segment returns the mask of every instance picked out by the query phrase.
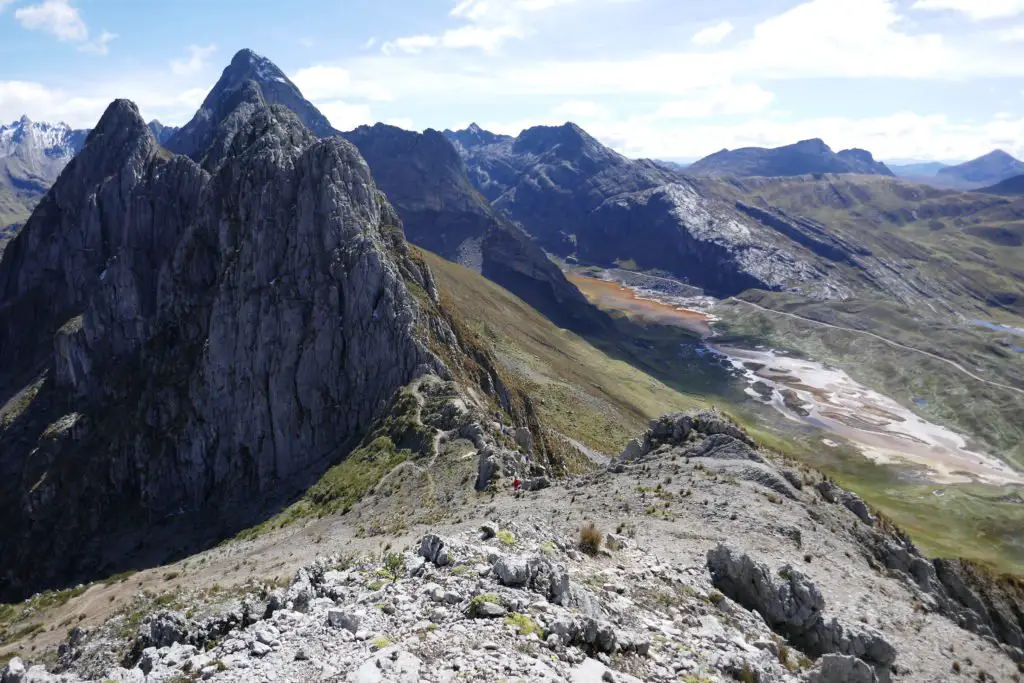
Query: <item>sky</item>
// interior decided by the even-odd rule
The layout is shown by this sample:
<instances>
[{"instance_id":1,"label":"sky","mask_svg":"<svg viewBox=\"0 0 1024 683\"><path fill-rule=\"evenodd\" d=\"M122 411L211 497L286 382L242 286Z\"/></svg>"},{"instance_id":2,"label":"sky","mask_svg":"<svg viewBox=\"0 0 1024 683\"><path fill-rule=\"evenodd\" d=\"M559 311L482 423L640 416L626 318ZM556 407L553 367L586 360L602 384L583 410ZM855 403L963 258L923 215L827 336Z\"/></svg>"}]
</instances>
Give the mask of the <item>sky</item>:
<instances>
[{"instance_id":1,"label":"sky","mask_svg":"<svg viewBox=\"0 0 1024 683\"><path fill-rule=\"evenodd\" d=\"M248 47L274 61L339 130L380 121L411 129L463 127L474 121L488 130L515 135L526 127L574 122L631 158L694 159L725 148L781 145L818 136L835 149L862 147L884 160L964 160L1000 148L1024 160L1024 0L376 0L306 0L290 3L255 0L0 0L0 124L23 116L91 128L114 97L135 100L144 115L175 126L187 122L237 50Z\"/></svg>"}]
</instances>

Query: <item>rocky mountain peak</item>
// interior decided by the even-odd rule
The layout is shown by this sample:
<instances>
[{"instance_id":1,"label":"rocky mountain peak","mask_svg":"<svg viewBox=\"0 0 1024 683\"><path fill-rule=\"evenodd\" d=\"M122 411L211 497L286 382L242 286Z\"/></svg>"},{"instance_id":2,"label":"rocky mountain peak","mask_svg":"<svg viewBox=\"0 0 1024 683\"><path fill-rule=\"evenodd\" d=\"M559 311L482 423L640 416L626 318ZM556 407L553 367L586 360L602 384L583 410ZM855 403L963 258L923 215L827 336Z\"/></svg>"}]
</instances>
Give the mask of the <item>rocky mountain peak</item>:
<instances>
[{"instance_id":1,"label":"rocky mountain peak","mask_svg":"<svg viewBox=\"0 0 1024 683\"><path fill-rule=\"evenodd\" d=\"M255 107L277 104L288 108L296 114L305 127L320 138L337 133L318 109L304 98L298 89L273 62L248 49L243 49L236 54L208 95L192 120L167 139L166 146L173 152L187 155L195 159L212 144L215 130L244 103Z\"/></svg>"},{"instance_id":2,"label":"rocky mountain peak","mask_svg":"<svg viewBox=\"0 0 1024 683\"><path fill-rule=\"evenodd\" d=\"M1001 149L996 149L982 156L958 165L949 166L938 171L938 176L952 179L975 186L994 184L1014 176L1024 173L1024 163Z\"/></svg>"},{"instance_id":3,"label":"rocky mountain peak","mask_svg":"<svg viewBox=\"0 0 1024 683\"><path fill-rule=\"evenodd\" d=\"M143 135L148 131L148 127L134 102L126 99L116 99L109 105L90 134L90 140L95 135L110 135L122 133Z\"/></svg>"},{"instance_id":4,"label":"rocky mountain peak","mask_svg":"<svg viewBox=\"0 0 1024 683\"><path fill-rule=\"evenodd\" d=\"M560 126L538 126L525 130L513 141L512 148L513 154L538 156L548 154L567 161L584 163L588 165L619 164L625 160L622 156L602 144L579 126L570 121Z\"/></svg>"},{"instance_id":5,"label":"rocky mountain peak","mask_svg":"<svg viewBox=\"0 0 1024 683\"><path fill-rule=\"evenodd\" d=\"M240 81L249 78L264 82L268 81L289 82L284 73L270 60L247 48L239 51L235 54L225 72L230 74L232 78Z\"/></svg>"}]
</instances>

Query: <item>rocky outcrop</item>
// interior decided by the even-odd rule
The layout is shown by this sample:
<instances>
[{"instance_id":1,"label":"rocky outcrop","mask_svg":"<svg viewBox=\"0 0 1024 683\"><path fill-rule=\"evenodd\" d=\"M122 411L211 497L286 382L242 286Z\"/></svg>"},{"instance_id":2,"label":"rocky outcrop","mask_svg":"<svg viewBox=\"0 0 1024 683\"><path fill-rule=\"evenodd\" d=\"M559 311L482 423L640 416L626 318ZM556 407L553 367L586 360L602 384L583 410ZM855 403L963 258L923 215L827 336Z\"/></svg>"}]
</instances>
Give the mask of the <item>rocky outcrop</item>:
<instances>
[{"instance_id":1,"label":"rocky outcrop","mask_svg":"<svg viewBox=\"0 0 1024 683\"><path fill-rule=\"evenodd\" d=\"M813 582L789 565L782 567L774 576L768 567L753 560L747 555L726 545L721 545L708 552L707 563L715 587L742 605L761 614L772 628L814 655L837 653L856 657L884 670L895 660L896 652L892 645L880 634L868 628L841 623L834 619L826 620L824 616L825 600Z\"/></svg>"},{"instance_id":2,"label":"rocky outcrop","mask_svg":"<svg viewBox=\"0 0 1024 683\"><path fill-rule=\"evenodd\" d=\"M822 657L818 663L808 674L807 683L877 683L878 679L871 667L861 660L849 655L828 654Z\"/></svg>"},{"instance_id":3,"label":"rocky outcrop","mask_svg":"<svg viewBox=\"0 0 1024 683\"><path fill-rule=\"evenodd\" d=\"M409 286L430 292L429 273L409 257L397 220L353 145L338 138L317 140L288 109L247 104L226 118L211 146L221 161L209 173L185 157L168 158L130 102L118 101L109 108L87 144L4 255L0 271L4 324L0 352L5 368L50 364L57 330L70 318L82 318L56 335L57 379L49 381L23 417L5 435L5 466L19 473L4 485L2 546L7 589L12 592L102 566L110 534L131 540L133 531L214 518L225 531L271 501L299 489L314 474L344 456L385 408L397 390L419 374L448 370L428 349L420 328L445 327L443 319L428 321Z\"/></svg>"},{"instance_id":4,"label":"rocky outcrop","mask_svg":"<svg viewBox=\"0 0 1024 683\"><path fill-rule=\"evenodd\" d=\"M619 469L631 463L649 458L683 458L688 463L694 460L703 468L758 485L763 488L791 499L796 498L795 487L786 476L757 452L757 446L745 431L726 416L714 411L693 410L688 412L666 415L651 421L649 428L641 437L631 440L624 449L613 469Z\"/></svg>"}]
</instances>

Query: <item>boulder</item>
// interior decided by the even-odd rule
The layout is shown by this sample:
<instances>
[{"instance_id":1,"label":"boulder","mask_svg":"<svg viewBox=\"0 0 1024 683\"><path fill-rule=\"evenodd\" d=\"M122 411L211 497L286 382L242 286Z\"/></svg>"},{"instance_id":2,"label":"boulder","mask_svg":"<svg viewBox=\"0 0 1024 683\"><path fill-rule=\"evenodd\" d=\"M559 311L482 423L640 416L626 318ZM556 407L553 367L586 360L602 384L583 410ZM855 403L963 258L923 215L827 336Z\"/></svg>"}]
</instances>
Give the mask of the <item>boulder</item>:
<instances>
[{"instance_id":1,"label":"boulder","mask_svg":"<svg viewBox=\"0 0 1024 683\"><path fill-rule=\"evenodd\" d=\"M333 609L328 612L327 617L328 624L333 627L346 630L355 633L359 630L361 619L359 615L340 609Z\"/></svg>"},{"instance_id":2,"label":"boulder","mask_svg":"<svg viewBox=\"0 0 1024 683\"><path fill-rule=\"evenodd\" d=\"M355 683L417 683L421 680L420 673L422 662L418 657L406 651L393 647L389 647L377 653L362 663L349 680Z\"/></svg>"},{"instance_id":3,"label":"boulder","mask_svg":"<svg viewBox=\"0 0 1024 683\"><path fill-rule=\"evenodd\" d=\"M27 670L22 660L17 657L13 657L0 671L0 683L23 683Z\"/></svg>"},{"instance_id":4,"label":"boulder","mask_svg":"<svg viewBox=\"0 0 1024 683\"><path fill-rule=\"evenodd\" d=\"M855 657L847 655L828 654L823 656L819 662L807 674L807 683L877 683L878 679L871 667L863 661Z\"/></svg>"},{"instance_id":5,"label":"boulder","mask_svg":"<svg viewBox=\"0 0 1024 683\"><path fill-rule=\"evenodd\" d=\"M418 554L428 561L438 566L445 566L452 563L452 558L449 553L447 542L443 539L435 534L428 534L422 538L419 549Z\"/></svg>"},{"instance_id":6,"label":"boulder","mask_svg":"<svg viewBox=\"0 0 1024 683\"><path fill-rule=\"evenodd\" d=\"M530 569L525 559L517 556L502 556L493 564L493 569L499 581L502 585L514 588L524 587L530 582Z\"/></svg>"}]
</instances>

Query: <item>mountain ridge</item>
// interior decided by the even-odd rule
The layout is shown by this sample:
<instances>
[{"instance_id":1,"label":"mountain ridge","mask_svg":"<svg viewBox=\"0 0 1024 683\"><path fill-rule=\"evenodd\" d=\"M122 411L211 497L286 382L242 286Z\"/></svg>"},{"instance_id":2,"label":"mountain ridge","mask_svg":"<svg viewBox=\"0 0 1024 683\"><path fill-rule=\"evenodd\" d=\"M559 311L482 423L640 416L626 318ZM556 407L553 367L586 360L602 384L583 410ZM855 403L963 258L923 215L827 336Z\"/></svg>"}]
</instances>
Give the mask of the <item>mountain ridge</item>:
<instances>
[{"instance_id":1,"label":"mountain ridge","mask_svg":"<svg viewBox=\"0 0 1024 683\"><path fill-rule=\"evenodd\" d=\"M966 162L939 169L936 176L974 188L998 183L1013 176L1024 173L1024 163L1016 159L1004 151L998 149Z\"/></svg>"},{"instance_id":2,"label":"mountain ridge","mask_svg":"<svg viewBox=\"0 0 1024 683\"><path fill-rule=\"evenodd\" d=\"M835 152L819 138L813 138L777 148L746 147L733 150L725 149L700 159L687 167L687 172L699 175L729 175L742 177L755 176L795 176L819 173L854 173L874 175L894 175L885 164L874 159L869 151L854 148Z\"/></svg>"}]
</instances>

